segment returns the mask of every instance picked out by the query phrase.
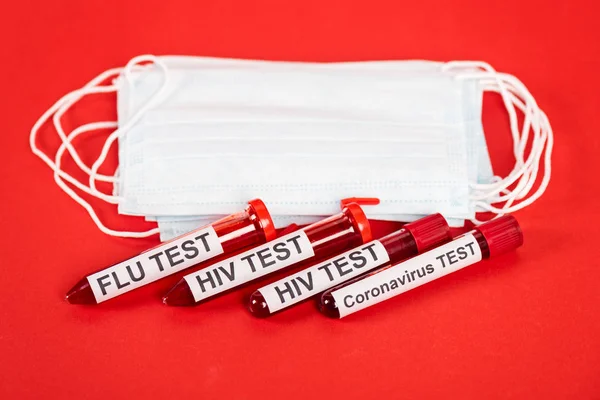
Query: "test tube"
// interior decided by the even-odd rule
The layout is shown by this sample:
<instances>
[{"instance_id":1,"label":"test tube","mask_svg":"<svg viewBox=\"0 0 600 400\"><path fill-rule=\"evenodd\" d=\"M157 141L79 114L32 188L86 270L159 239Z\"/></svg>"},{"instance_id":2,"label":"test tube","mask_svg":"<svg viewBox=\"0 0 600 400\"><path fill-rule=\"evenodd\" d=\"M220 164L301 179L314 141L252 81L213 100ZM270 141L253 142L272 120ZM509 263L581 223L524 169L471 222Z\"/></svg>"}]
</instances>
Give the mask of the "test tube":
<instances>
[{"instance_id":1,"label":"test tube","mask_svg":"<svg viewBox=\"0 0 600 400\"><path fill-rule=\"evenodd\" d=\"M340 213L278 238L267 243L230 258L216 263L186 276L164 296L163 301L166 305L181 306L193 305L218 294L292 265L308 260L321 260L372 240L369 222L360 206L354 203L346 205Z\"/></svg>"},{"instance_id":2,"label":"test tube","mask_svg":"<svg viewBox=\"0 0 600 400\"><path fill-rule=\"evenodd\" d=\"M443 216L439 214L434 214L404 225L403 228L380 239L369 242L344 253L328 259L259 289L250 296L248 308L252 314L258 317L266 317L318 294L345 281L362 275L366 272L377 268L381 268L404 260L448 242L452 239L449 226Z\"/></svg>"},{"instance_id":3,"label":"test tube","mask_svg":"<svg viewBox=\"0 0 600 400\"><path fill-rule=\"evenodd\" d=\"M277 236L270 214L264 204L259 198L250 201L244 211L233 214L145 251L134 257L87 276L80 280L66 295L66 300L72 304L97 304L115 297L223 254L236 253L271 240Z\"/></svg>"},{"instance_id":4,"label":"test tube","mask_svg":"<svg viewBox=\"0 0 600 400\"><path fill-rule=\"evenodd\" d=\"M463 235L444 245L393 266L374 271L351 283L347 282L326 291L322 294L319 304L319 310L326 315L333 318L341 318L358 311L386 300L485 259L513 250L522 245L523 237L519 224L510 214L492 220L477 227L472 231Z\"/></svg>"}]
</instances>

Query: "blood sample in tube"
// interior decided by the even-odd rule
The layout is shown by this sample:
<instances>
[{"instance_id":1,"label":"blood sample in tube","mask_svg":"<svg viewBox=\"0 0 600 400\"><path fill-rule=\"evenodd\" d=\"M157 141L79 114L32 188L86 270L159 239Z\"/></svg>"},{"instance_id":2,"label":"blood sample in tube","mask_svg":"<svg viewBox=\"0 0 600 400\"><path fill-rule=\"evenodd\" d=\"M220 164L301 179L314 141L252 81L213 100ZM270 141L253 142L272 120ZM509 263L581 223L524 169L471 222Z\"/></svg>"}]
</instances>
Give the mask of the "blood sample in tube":
<instances>
[{"instance_id":1,"label":"blood sample in tube","mask_svg":"<svg viewBox=\"0 0 600 400\"><path fill-rule=\"evenodd\" d=\"M382 268L409 258L448 242L452 239L449 226L443 216L439 214L434 214L404 225L402 229L377 240L364 244L344 253L315 264L305 269L259 289L250 296L248 307L251 313L258 317L265 317L305 300L341 283L361 275L376 268Z\"/></svg>"},{"instance_id":2,"label":"blood sample in tube","mask_svg":"<svg viewBox=\"0 0 600 400\"><path fill-rule=\"evenodd\" d=\"M270 215L262 200L256 199L249 202L247 207L244 211L231 215L154 247L134 257L84 277L67 293L66 300L72 304L97 304L115 297L223 254L233 254L269 241L275 238L276 232Z\"/></svg>"},{"instance_id":3,"label":"blood sample in tube","mask_svg":"<svg viewBox=\"0 0 600 400\"><path fill-rule=\"evenodd\" d=\"M307 260L318 261L346 251L372 239L369 223L361 207L357 203L346 204L341 213L315 223L225 260L218 262L186 276L164 296L163 301L166 305L181 306L192 305L271 273Z\"/></svg>"},{"instance_id":4,"label":"blood sample in tube","mask_svg":"<svg viewBox=\"0 0 600 400\"><path fill-rule=\"evenodd\" d=\"M459 237L448 243L403 262L375 271L351 283L347 282L326 291L322 294L319 304L319 310L326 315L333 318L341 318L358 311L398 295L485 259L516 249L523 244L523 236L519 225L515 218L509 215L505 215L492 220L477 227L472 231Z\"/></svg>"}]
</instances>

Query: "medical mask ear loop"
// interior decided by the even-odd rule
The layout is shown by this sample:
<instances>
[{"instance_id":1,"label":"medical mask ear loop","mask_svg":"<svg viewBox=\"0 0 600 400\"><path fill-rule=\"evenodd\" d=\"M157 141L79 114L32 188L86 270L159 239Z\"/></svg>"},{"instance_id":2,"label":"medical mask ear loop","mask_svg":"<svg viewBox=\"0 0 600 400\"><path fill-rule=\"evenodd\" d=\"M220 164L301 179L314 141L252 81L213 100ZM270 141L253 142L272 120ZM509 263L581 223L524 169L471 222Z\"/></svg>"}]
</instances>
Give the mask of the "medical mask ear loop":
<instances>
[{"instance_id":1,"label":"medical mask ear loop","mask_svg":"<svg viewBox=\"0 0 600 400\"><path fill-rule=\"evenodd\" d=\"M522 157L519 156L518 147L519 136L516 132L518 131L518 122L513 103L507 99L508 92L502 81L495 75L495 71L488 63L468 61L462 62L450 62L442 67L443 72L453 69L464 69L470 72L482 69L494 74L494 79L491 79L491 82L496 84L495 91L501 94L505 107L509 115L509 119L514 143L513 150L515 154L516 164L511 174L522 164ZM483 198L491 198L490 202L499 202L504 200L508 200L507 204L511 204L514 200L513 192L507 189L501 189L499 193L484 194ZM504 180L498 176L494 176L492 186L498 186ZM474 206L476 212L484 211L479 205L484 202L475 201ZM476 193L482 193L476 189L476 184L470 183L469 187L475 190ZM471 221L476 224L483 223L474 217ZM523 129L527 129L527 121ZM477 194L475 196L471 195L470 198L477 197ZM518 193L518 187L514 191ZM502 196L497 195L502 194Z\"/></svg>"},{"instance_id":2,"label":"medical mask ear loop","mask_svg":"<svg viewBox=\"0 0 600 400\"><path fill-rule=\"evenodd\" d=\"M515 150L516 152L516 158L521 159L524 154L527 143L529 139L529 130L532 129L535 135L534 140L539 139L539 124L537 124L539 117L539 109L536 104L529 101L522 102L519 92L510 83L506 83L509 90L508 96L513 104L523 112L524 118L520 139ZM528 179L529 183L527 188L517 197L519 199L524 197L535 181L537 175L538 163L534 163L526 174L530 175ZM480 81L484 85L484 90L499 92L498 88L494 86L494 80L490 80L487 84L485 80ZM532 154L533 159L538 159L537 146L534 146ZM517 163L511 174L519 167L520 163ZM533 171L532 175L529 171Z\"/></svg>"},{"instance_id":3,"label":"medical mask ear loop","mask_svg":"<svg viewBox=\"0 0 600 400\"><path fill-rule=\"evenodd\" d=\"M114 140L123 135L142 117L145 112L164 97L164 93L169 81L168 68L159 60L155 56L147 55L132 58L123 70L123 74L128 83L131 81L131 71L135 65L141 62L149 61L161 68L164 74L163 82L159 89L148 100L123 126L118 128L113 132L109 136L105 142L101 154L91 167L89 179L89 184L91 189L97 191L95 184L95 178L98 169L103 163ZM140 238L154 235L160 233L159 228L155 228L148 231L142 232L114 231L104 226L88 203L82 200L82 205L87 209L95 223L102 232L112 236Z\"/></svg>"},{"instance_id":4,"label":"medical mask ear loop","mask_svg":"<svg viewBox=\"0 0 600 400\"><path fill-rule=\"evenodd\" d=\"M142 62L151 62L162 70L164 76L163 81L160 87L134 115L123 125L110 134L106 141L98 158L92 166L89 178L89 186L93 191L97 191L95 184L95 177L99 168L104 162L112 144L116 139L124 135L136 123L140 120L147 110L163 99L170 80L169 72L167 66L155 56L151 55L143 55L131 59L125 67L123 72L125 79L131 80L131 71L134 66Z\"/></svg>"},{"instance_id":5,"label":"medical mask ear loop","mask_svg":"<svg viewBox=\"0 0 600 400\"><path fill-rule=\"evenodd\" d=\"M501 184L473 184L472 187L476 189L492 189L490 194L497 194L502 189L507 189L512 184L522 177L532 166L535 161L540 161L536 159L537 149L536 145L538 144L540 137L535 131L536 135L534 136L533 151L531 151L528 158L523 165L517 161L517 164L509 176L505 178ZM518 142L514 149L518 153L514 155L516 159L522 159L522 150L525 146L522 143L522 136L518 136ZM473 78L478 79L477 75L473 74L469 76L461 76L461 78ZM537 107L534 102L534 107Z\"/></svg>"},{"instance_id":6,"label":"medical mask ear loop","mask_svg":"<svg viewBox=\"0 0 600 400\"><path fill-rule=\"evenodd\" d=\"M90 171L88 167L83 163L75 149L70 142L66 139L66 135L63 129L61 121L62 116L76 103L85 96L92 94L110 93L118 91L115 85L98 86L92 86L86 85L84 88L71 92L71 99L57 109L53 116L53 123L56 130L62 141L66 146L66 148L73 159L79 167L81 169L89 175ZM98 175L96 179L106 182L115 182L116 180L115 176Z\"/></svg>"},{"instance_id":7,"label":"medical mask ear loop","mask_svg":"<svg viewBox=\"0 0 600 400\"><path fill-rule=\"evenodd\" d=\"M520 184L514 190L517 194L517 198L523 198L533 185L537 174L538 165L533 163L533 167L527 168L523 175L524 179L519 182ZM524 153L524 149L526 145L527 141L528 128L530 112L531 108L529 106L527 110L523 110L523 107L519 107L525 114L525 122L523 128L524 132L515 144L514 148L517 153L515 155L517 160L520 160L520 154ZM487 64L483 63L462 62L455 62L452 64L464 67L469 67L474 66L494 71L489 66L486 68ZM503 88L502 82L499 78L499 75L494 74L493 79L488 80L490 81L499 83L500 88L500 92L507 93ZM538 151L535 145L530 158L538 160L542 149ZM537 120L533 118L534 125L532 130L537 134L535 140L539 139L540 135L536 133L540 130L536 125ZM533 111L540 111L534 101L533 102L534 106ZM511 202L503 207L503 211L510 207ZM513 81L517 81L517 84L521 83L516 78L509 76ZM490 197L496 194L492 193L482 198ZM542 136L542 146L538 146L543 148L543 142L545 141ZM518 170L518 166L519 162L517 161L517 165L515 169ZM510 83L508 83L509 87L513 91ZM514 104L515 102L514 95L512 99ZM527 101L528 107L531 101ZM492 184L492 186L500 186L496 184ZM514 169L511 173L511 176L514 172ZM528 93L525 88L526 95ZM505 99L505 105L507 102L505 97ZM527 100L534 100L532 98ZM525 87L522 84L520 86Z\"/></svg>"},{"instance_id":8,"label":"medical mask ear loop","mask_svg":"<svg viewBox=\"0 0 600 400\"><path fill-rule=\"evenodd\" d=\"M157 91L131 118L124 126L115 130L107 139L103 147L102 152L91 168L89 181L91 190L97 190L94 185L97 170L105 160L111 145L114 140L126 133L130 126L137 122L146 111L156 102L162 98L165 89L168 83L168 71L164 65L154 56L141 56L132 59L124 70L124 74L126 78L130 78L131 67L136 63L147 61L151 61L163 69L165 76L163 83ZM151 236L160 233L159 227L143 232L116 231L106 227L100 220L90 204L85 201L64 184L59 184L72 198L86 209L97 226L101 231L111 236L124 237L139 238ZM74 131L71 135L77 135L85 131L85 126L79 131Z\"/></svg>"},{"instance_id":9,"label":"medical mask ear loop","mask_svg":"<svg viewBox=\"0 0 600 400\"><path fill-rule=\"evenodd\" d=\"M61 121L62 116L76 103L83 97L90 94L117 92L118 88L114 83L114 79L112 85L104 85L100 86L100 84L116 74L121 74L124 68L117 68L105 72L92 80L81 89L72 92L67 96L73 99L66 99L65 103L58 108L54 114L53 119L54 126L63 143L66 144L69 153L81 170L90 175L91 171L89 167L83 163L75 149L69 141L66 141L66 135L63 129ZM120 182L116 172L111 176L99 174L95 175L97 180L107 182ZM133 69L137 71L145 70L145 66L134 66ZM131 86L133 84L128 81Z\"/></svg>"},{"instance_id":10,"label":"medical mask ear loop","mask_svg":"<svg viewBox=\"0 0 600 400\"><path fill-rule=\"evenodd\" d=\"M513 92L514 88L509 86L511 101L523 112L525 117L522 132L520 149L524 149L523 143L526 143L528 136L527 134L531 123L531 129L535 132L539 132L540 128L538 125L539 115L533 115L535 112L535 108L532 108L529 104L525 105L521 101ZM537 179L537 175L539 170L539 163L533 163L524 175L526 179L523 179L519 182L520 186L514 189L516 195L515 199L519 200L524 198L531 190ZM533 151L533 159L539 159L541 155L540 153L544 146L534 146ZM498 203L508 200L508 196L501 196L490 203ZM492 85L484 85L484 90L497 92L498 90Z\"/></svg>"},{"instance_id":11,"label":"medical mask ear loop","mask_svg":"<svg viewBox=\"0 0 600 400\"><path fill-rule=\"evenodd\" d=\"M525 201L513 206L511 202L501 208L497 208L486 204L481 205L486 209L490 211L494 210L498 211L511 212L522 208L530 204L542 195L548 184L551 174L551 152L553 145L553 134L547 116L539 108L530 94L522 84L515 77L503 75L503 79L507 79L507 83L521 92L523 98L527 100L525 105L518 98L511 95L514 104L524 112L526 125L528 120L531 120L531 128L534 133L532 148L525 166L525 171L522 175L520 185L512 191L518 192L515 199L521 199L529 192L535 183L542 154L545 149L544 164L544 175L540 187L532 196ZM526 145L527 136L523 135L518 149L523 152Z\"/></svg>"},{"instance_id":12,"label":"medical mask ear loop","mask_svg":"<svg viewBox=\"0 0 600 400\"><path fill-rule=\"evenodd\" d=\"M551 154L553 146L553 134L547 116L542 113L541 116L542 125L545 125L547 130L545 136L547 141L544 156L544 175L537 191L533 195L513 206L512 205L512 200L510 204L505 204L501 209L485 203L479 204L485 211L496 213L509 213L517 211L531 204L539 198L545 191L548 185L551 175Z\"/></svg>"},{"instance_id":13,"label":"medical mask ear loop","mask_svg":"<svg viewBox=\"0 0 600 400\"><path fill-rule=\"evenodd\" d=\"M118 204L119 198L99 191L94 188L90 188L76 180L79 184L69 181L79 188L100 199L111 204ZM77 91L77 95L83 93L83 95L105 93L110 93L116 91L116 88L112 86L100 86L98 87L90 88ZM71 156L75 155L80 158L70 142L65 135L63 131L60 135L62 140L62 145L64 145L67 150L70 146L75 154L70 152ZM78 165L85 172L92 171L79 159ZM109 177L112 179L104 181L113 181L114 177Z\"/></svg>"},{"instance_id":14,"label":"medical mask ear loop","mask_svg":"<svg viewBox=\"0 0 600 400\"><path fill-rule=\"evenodd\" d=\"M120 199L115 196L108 196L94 188L89 188L62 170L36 146L35 141L39 129L49 118L55 112L65 105L70 106L88 92L106 93L114 90L110 86L91 88L112 76L122 72L122 68L107 70L88 83L85 88L77 90L66 95L60 99L40 117L33 127L30 134L30 145L32 152L44 161L54 172L56 182L70 197L87 210L99 229L106 234L113 236L140 238L160 233L158 228L143 232L115 231L104 226L97 216L91 205L80 197L59 178L62 178L89 194L93 196L115 204L113 198ZM96 129L103 129L106 124L116 123L116 121L104 121L106 122L93 123L81 126L72 132L70 140L64 136L63 130L61 137L63 139L61 155L65 148L70 149L81 164L87 168L80 159L70 142L73 138L84 132ZM135 63L151 61L157 64L162 64L155 56L139 56L130 61L126 69L126 75L130 77L130 71L136 67ZM147 105L163 91L167 84L166 80L155 95L148 101ZM90 181L94 181L99 176L96 172L100 165L96 165L96 171L89 170L91 174ZM146 107L142 108L133 116L139 118ZM163 66L166 78L167 69ZM103 150L107 149L105 144Z\"/></svg>"},{"instance_id":15,"label":"medical mask ear loop","mask_svg":"<svg viewBox=\"0 0 600 400\"><path fill-rule=\"evenodd\" d=\"M519 169L524 163L523 159L524 149L528 139L529 127L529 113L525 112L525 119L522 130L521 135L519 135L518 121L514 107L514 98L509 91L511 87L510 84L507 86L493 68L489 64L478 61L466 61L462 62L452 62L447 65L448 68L468 68L468 72L477 72L480 68L489 73L491 77L489 81L498 85L495 91L500 94L509 115L510 126L513 139L513 152L516 161L512 171L508 174L511 176L516 173L519 177ZM500 192L507 189L508 186L495 193L493 192L483 196L481 199L490 198L495 198ZM484 187L500 187L504 183L502 178L493 183ZM471 183L470 187L475 190L483 188L482 184ZM466 78L466 74L463 74L458 77ZM473 198L478 199L479 195L474 195ZM521 193L521 197L526 194ZM482 79L479 83L483 83Z\"/></svg>"},{"instance_id":16,"label":"medical mask ear loop","mask_svg":"<svg viewBox=\"0 0 600 400\"><path fill-rule=\"evenodd\" d=\"M522 155L524 151L519 151L519 143L524 136L526 142L529 126L528 112L523 127L523 133L519 137L518 130L518 122L514 108L514 96L510 96L510 85L506 87L493 68L487 63L476 61L457 61L448 63L442 67L443 72L453 69L465 70L470 73L482 69L490 73L493 77L490 84L496 84L494 91L498 92L502 97L504 105L508 112L511 129L511 133L513 137L513 150L516 162L514 167L509 176L513 174L523 163ZM513 192L521 194L519 185L512 191L506 188L502 189L497 193L482 193L478 188L478 184L474 183L470 183L469 187L475 191L475 194L470 196L472 200L481 197L481 199L490 199L490 202L500 202L509 200L514 198ZM503 177L495 176L492 184L487 186L496 187L502 185ZM478 205L479 201L474 203L476 211L484 211ZM476 223L481 223L476 219L471 220ZM464 73L458 77L465 77ZM518 182L522 185L521 181ZM497 195L502 194L502 196Z\"/></svg>"},{"instance_id":17,"label":"medical mask ear loop","mask_svg":"<svg viewBox=\"0 0 600 400\"><path fill-rule=\"evenodd\" d=\"M61 145L58 150L55 157L55 165L60 169L62 161L62 157L67 149L68 144L69 144L76 138L82 134L95 130L114 129L118 127L118 121L99 121L95 122L89 123L79 126L70 133L66 138L66 142ZM54 177L64 183L64 181L60 178L59 174L55 172Z\"/></svg>"},{"instance_id":18,"label":"medical mask ear loop","mask_svg":"<svg viewBox=\"0 0 600 400\"><path fill-rule=\"evenodd\" d=\"M544 148L544 142L552 140L553 142L553 136L551 136L551 129L549 122L545 114L535 104L535 107L528 107L526 111L522 108L524 107L519 99L514 103L525 113L525 122L531 121L533 131L535 135L539 135L539 138L543 143L537 147L532 145L532 152L535 152L536 159L541 159ZM529 180L523 192L524 194L529 193L535 183L539 169L539 162L533 164ZM524 153L524 149L527 144L528 137L524 136L522 142L522 150ZM524 196L519 196L518 199L524 198ZM529 106L528 102L525 103Z\"/></svg>"},{"instance_id":19,"label":"medical mask ear loop","mask_svg":"<svg viewBox=\"0 0 600 400\"><path fill-rule=\"evenodd\" d=\"M507 203L500 208L492 206L486 202L478 201L477 206L484 211L489 211L499 213L504 213L513 212L522 208L532 203L543 194L548 184L551 174L551 153L553 142L552 132L545 114L540 114L540 124L534 119L533 126L535 133L534 142L532 146L531 158L537 162L524 166L525 170L521 176L517 186L508 196L502 196L493 202L500 202L508 199ZM547 141L545 159L545 173L539 188L531 197L513 206L512 205L515 200L523 199L529 193L536 181L539 168L539 163ZM540 129L537 125L541 125L544 127L539 134ZM491 193L486 196L478 196L482 198L490 197Z\"/></svg>"},{"instance_id":20,"label":"medical mask ear loop","mask_svg":"<svg viewBox=\"0 0 600 400\"><path fill-rule=\"evenodd\" d=\"M481 68L492 75L488 82L494 83L498 86L493 91L500 93L506 108L509 114L510 125L513 138L513 151L516 161L513 171L509 172L509 177L515 173L520 176L518 172L520 168L524 163L523 158L525 147L527 144L531 120L529 111L538 109L536 105L527 108L526 112L522 107L525 117L520 137L518 133L518 122L514 108L516 90L507 82L506 86L498 73L487 63L476 61L467 61L463 62L453 62L449 63L445 66L445 70L453 68L467 69L468 73ZM522 181L519 181L519 185L514 190L518 199L523 199L535 182L538 167L537 164L533 164L533 168L528 168L522 175L526 178ZM501 192L478 195L474 195L473 198L478 199L492 199L492 202L501 202L511 196L512 190L504 196L496 197ZM490 187L497 187L502 186L502 179L495 181ZM472 183L470 187L476 190L481 188L481 184ZM531 155L532 159L538 159L536 153L532 151ZM480 83L484 84L483 79Z\"/></svg>"},{"instance_id":21,"label":"medical mask ear loop","mask_svg":"<svg viewBox=\"0 0 600 400\"><path fill-rule=\"evenodd\" d=\"M471 67L478 67L487 70L489 79L485 81L480 73L467 73L457 75L463 78L470 78L481 79L482 83L487 82L489 90L490 82L496 83L498 87L491 89L500 93L511 118L511 129L515 142L513 147L515 152L516 166L507 178L488 185L483 184L471 185L476 189L494 188L489 192L476 197L483 199L500 194L506 195L493 200L508 200L500 209L481 201L475 201L477 210L491 211L500 214L516 211L532 203L543 194L548 184L551 173L551 152L553 145L553 135L547 116L540 110L532 96L521 82L514 77L506 74L497 74L488 64L476 62L453 62L448 66ZM538 190L529 198L513 206L514 201L523 198L532 188L536 180L540 161L545 146L545 172ZM515 105L524 113L525 118L521 135L514 128L512 113ZM522 156L526 147L530 127L534 132L534 136L531 150L527 161L522 164ZM518 180L517 187L508 192L508 186ZM522 97L525 101L524 105L518 97Z\"/></svg>"},{"instance_id":22,"label":"medical mask ear loop","mask_svg":"<svg viewBox=\"0 0 600 400\"><path fill-rule=\"evenodd\" d=\"M86 210L98 228L104 233L111 236L135 238L141 238L151 236L160 233L159 228L154 228L150 230L141 232L116 231L106 227L100 220L92 206L67 185L59 176L59 174L55 172L54 176L55 180L59 187ZM118 125L116 121L102 121L87 124L80 126L71 132L67 138L69 142L81 134L94 130L115 128ZM67 145L63 143L57 152L56 159L56 165L60 167L62 157Z\"/></svg>"},{"instance_id":23,"label":"medical mask ear loop","mask_svg":"<svg viewBox=\"0 0 600 400\"><path fill-rule=\"evenodd\" d=\"M105 201L115 203L114 197L100 193L100 196L88 187L84 185L67 173L56 167L55 163L42 151L37 146L35 142L39 130L42 125L49 120L50 116L58 110L65 104L82 94L82 90L89 91L95 91L91 86L84 89L79 89L69 93L60 99L41 116L31 129L30 136L30 147L33 153L41 159L57 174L63 179L77 187L81 190L93 196L102 198ZM123 69L113 69L104 72L92 80L88 85L97 83L107 79L110 76L121 71ZM70 146L74 153L77 154L74 148ZM107 89L101 89L97 92L102 92ZM63 144L66 142L63 138Z\"/></svg>"},{"instance_id":24,"label":"medical mask ear loop","mask_svg":"<svg viewBox=\"0 0 600 400\"><path fill-rule=\"evenodd\" d=\"M53 165L52 161L35 145L35 140L39 129L49 118L54 113L54 125L62 141L63 145L66 144L71 155L79 167L88 174L92 171L81 160L77 152L69 141L65 141L66 137L60 121L60 116L81 98L87 94L104 93L108 93L116 90L115 85L97 86L112 76L122 73L123 68L113 68L102 73L90 81L82 88L71 92L64 96L60 99L38 119L31 131L30 140L30 144L33 153L39 157L58 175L81 190L93 196L101 199L112 204L117 204L119 200L116 196L107 195L101 192L95 191L82 184L70 175ZM115 176L97 175L98 180L109 181L117 180Z\"/></svg>"},{"instance_id":25,"label":"medical mask ear loop","mask_svg":"<svg viewBox=\"0 0 600 400\"><path fill-rule=\"evenodd\" d=\"M468 71L457 75L460 79L470 73L476 73L482 69L490 74L492 78L497 84L505 107L508 113L510 126L514 144L513 147L513 151L517 157L517 164L523 164L523 159L518 157L517 144L519 140L519 136L518 121L514 107L508 99L508 94L507 89L503 82L499 78L494 68L487 63L479 61L451 61L442 66L442 71L446 72L447 71L456 69Z\"/></svg>"},{"instance_id":26,"label":"medical mask ear loop","mask_svg":"<svg viewBox=\"0 0 600 400\"><path fill-rule=\"evenodd\" d=\"M477 190L476 185L470 183L470 187L476 191L476 194L472 195L472 199L490 199L490 203L498 203L503 202L515 197L512 193L516 193L516 199L520 199L526 196L535 180L537 175L537 164L533 164L533 173L526 172L527 178L519 181L519 185L514 190L503 189L501 192L502 196L481 194L481 192ZM521 137L526 140L527 139L526 134L530 128L531 114L532 112L530 107L525 108L525 106L514 94L514 89L509 84L508 88L511 102L524 113L525 117ZM486 84L482 81L482 87L484 91L491 91L500 93L499 89L493 82ZM502 178L498 176L494 176L491 186L495 186L502 181ZM511 173L514 173L517 164Z\"/></svg>"}]
</instances>

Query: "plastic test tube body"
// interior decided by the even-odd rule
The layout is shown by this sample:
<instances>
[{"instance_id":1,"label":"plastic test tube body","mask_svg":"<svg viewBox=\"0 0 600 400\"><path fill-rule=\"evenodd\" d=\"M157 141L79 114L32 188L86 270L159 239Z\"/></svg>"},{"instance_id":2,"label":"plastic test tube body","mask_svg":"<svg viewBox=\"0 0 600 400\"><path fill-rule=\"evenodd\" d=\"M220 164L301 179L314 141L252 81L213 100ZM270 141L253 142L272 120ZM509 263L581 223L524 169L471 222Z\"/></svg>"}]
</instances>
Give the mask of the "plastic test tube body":
<instances>
[{"instance_id":1,"label":"plastic test tube body","mask_svg":"<svg viewBox=\"0 0 600 400\"><path fill-rule=\"evenodd\" d=\"M244 211L228 216L206 226L202 227L145 251L139 255L85 277L78 282L66 295L66 300L73 304L96 304L112 298L223 254L235 253L268 241L274 238L276 234L270 214L261 200L256 199L251 201Z\"/></svg>"},{"instance_id":2,"label":"plastic test tube body","mask_svg":"<svg viewBox=\"0 0 600 400\"><path fill-rule=\"evenodd\" d=\"M371 240L371 233L369 223L362 209L356 204L348 204L340 213L283 236L230 258L213 264L185 277L164 296L163 301L166 305L183 306L192 305L271 273L307 260L321 260L332 255L337 254Z\"/></svg>"},{"instance_id":3,"label":"plastic test tube body","mask_svg":"<svg viewBox=\"0 0 600 400\"><path fill-rule=\"evenodd\" d=\"M485 259L514 249L522 245L523 241L522 233L517 221L511 216L507 215L495 219L477 227L472 231L455 239L451 242L408 260L386 268L376 270L364 276L337 286L324 292L321 297L319 304L319 310L326 315L333 318L341 318L417 287Z\"/></svg>"},{"instance_id":4,"label":"plastic test tube body","mask_svg":"<svg viewBox=\"0 0 600 400\"><path fill-rule=\"evenodd\" d=\"M359 276L370 270L387 266L401 261L438 246L451 240L450 228L441 214L434 214L405 225L402 229L377 240L372 241L319 263L311 263L311 266L305 269L259 289L250 296L248 307L251 313L258 317L265 317L305 300L349 279Z\"/></svg>"}]
</instances>

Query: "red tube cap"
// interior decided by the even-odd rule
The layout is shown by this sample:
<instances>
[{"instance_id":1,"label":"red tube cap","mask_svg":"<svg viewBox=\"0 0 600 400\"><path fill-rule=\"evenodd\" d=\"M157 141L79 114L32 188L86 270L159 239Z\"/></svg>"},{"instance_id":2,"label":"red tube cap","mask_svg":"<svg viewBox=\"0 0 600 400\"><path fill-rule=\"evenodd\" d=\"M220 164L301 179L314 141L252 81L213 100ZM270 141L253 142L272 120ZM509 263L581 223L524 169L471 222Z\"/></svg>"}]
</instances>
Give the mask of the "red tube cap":
<instances>
[{"instance_id":1,"label":"red tube cap","mask_svg":"<svg viewBox=\"0 0 600 400\"><path fill-rule=\"evenodd\" d=\"M484 237L489 247L490 257L498 255L515 249L523 244L523 235L520 227L516 219L510 215L506 215L491 220L479 226L475 227Z\"/></svg>"},{"instance_id":2,"label":"red tube cap","mask_svg":"<svg viewBox=\"0 0 600 400\"><path fill-rule=\"evenodd\" d=\"M364 244L372 240L372 234L369 221L361 207L355 203L350 203L344 205L343 213L349 212L352 219L353 227L360 232Z\"/></svg>"},{"instance_id":3,"label":"red tube cap","mask_svg":"<svg viewBox=\"0 0 600 400\"><path fill-rule=\"evenodd\" d=\"M419 253L425 252L452 240L450 229L444 217L440 213L431 215L425 217L410 223L405 224L403 228L410 232L416 243Z\"/></svg>"},{"instance_id":4,"label":"red tube cap","mask_svg":"<svg viewBox=\"0 0 600 400\"><path fill-rule=\"evenodd\" d=\"M277 237L276 230L270 214L267 208L262 200L258 199L253 199L248 202L251 211L255 214L264 233L265 239L267 242L272 240Z\"/></svg>"}]
</instances>

